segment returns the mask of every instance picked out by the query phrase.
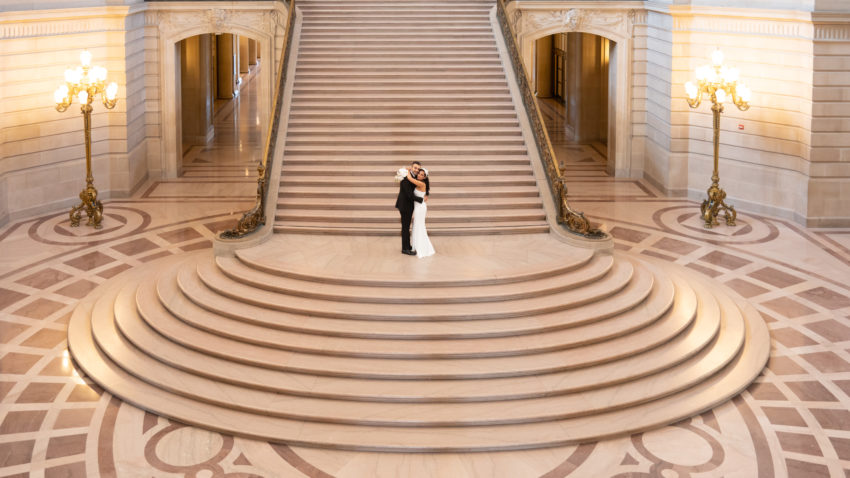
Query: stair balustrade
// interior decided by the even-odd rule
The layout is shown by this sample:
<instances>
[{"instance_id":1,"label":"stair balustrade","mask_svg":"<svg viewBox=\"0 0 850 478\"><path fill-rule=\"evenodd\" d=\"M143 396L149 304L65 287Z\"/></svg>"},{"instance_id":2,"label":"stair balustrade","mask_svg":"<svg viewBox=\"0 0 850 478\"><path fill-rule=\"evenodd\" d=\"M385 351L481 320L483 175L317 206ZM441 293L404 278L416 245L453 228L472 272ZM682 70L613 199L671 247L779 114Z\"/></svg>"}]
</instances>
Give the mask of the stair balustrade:
<instances>
[{"instance_id":1,"label":"stair balustrade","mask_svg":"<svg viewBox=\"0 0 850 478\"><path fill-rule=\"evenodd\" d=\"M548 183L558 209L558 222L564 225L569 232L590 239L606 240L610 237L606 232L594 227L584 214L572 208L569 203L567 181L561 171L544 123L543 118L524 69L513 29L507 17L505 0L497 0L497 16L513 70L533 133L536 147L543 162L548 178Z\"/></svg>"},{"instance_id":2,"label":"stair balustrade","mask_svg":"<svg viewBox=\"0 0 850 478\"><path fill-rule=\"evenodd\" d=\"M280 126L282 105L284 98L284 91L286 83L290 48L292 42L294 21L296 12L295 0L290 0L285 28L286 34L283 45L277 75L278 82L275 91L273 105L273 112L268 129L263 153L257 168L258 173L256 199L255 205L243 215L234 228L222 232L219 237L223 239L237 239L254 232L266 224L266 208L268 200L268 186L271 167L270 163L274 155L278 130Z\"/></svg>"}]
</instances>

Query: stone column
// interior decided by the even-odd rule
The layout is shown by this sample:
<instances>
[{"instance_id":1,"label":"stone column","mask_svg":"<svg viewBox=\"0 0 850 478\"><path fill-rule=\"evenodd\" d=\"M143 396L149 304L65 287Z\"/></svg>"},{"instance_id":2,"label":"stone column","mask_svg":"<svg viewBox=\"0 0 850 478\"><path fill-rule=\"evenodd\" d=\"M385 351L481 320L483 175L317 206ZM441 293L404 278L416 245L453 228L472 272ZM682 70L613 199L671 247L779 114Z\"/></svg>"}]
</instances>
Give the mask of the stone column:
<instances>
[{"instance_id":1,"label":"stone column","mask_svg":"<svg viewBox=\"0 0 850 478\"><path fill-rule=\"evenodd\" d=\"M238 57L239 73L241 74L248 73L249 69L249 49L248 45L249 41L248 38L239 35L238 40Z\"/></svg>"},{"instance_id":2,"label":"stone column","mask_svg":"<svg viewBox=\"0 0 850 478\"><path fill-rule=\"evenodd\" d=\"M252 39L248 39L248 63L252 66L257 64L257 41Z\"/></svg>"},{"instance_id":3,"label":"stone column","mask_svg":"<svg viewBox=\"0 0 850 478\"><path fill-rule=\"evenodd\" d=\"M216 36L217 78L217 98L224 99L231 99L234 95L236 82L237 72L235 68L235 57L236 53L235 44L235 37L231 34L221 34Z\"/></svg>"},{"instance_id":4,"label":"stone column","mask_svg":"<svg viewBox=\"0 0 850 478\"><path fill-rule=\"evenodd\" d=\"M536 71L535 92L537 97L546 98L551 97L553 92L552 63L552 58L553 36L550 35L540 39L535 42L535 50L536 54L535 59Z\"/></svg>"},{"instance_id":5,"label":"stone column","mask_svg":"<svg viewBox=\"0 0 850 478\"><path fill-rule=\"evenodd\" d=\"M181 72L181 115L183 150L184 154L192 145L205 145L210 135L213 122L211 97L212 81L210 72L211 50L211 35L205 34L188 38L180 42Z\"/></svg>"},{"instance_id":6,"label":"stone column","mask_svg":"<svg viewBox=\"0 0 850 478\"><path fill-rule=\"evenodd\" d=\"M588 143L596 141L604 141L607 137L608 85L608 41L596 35L584 33L569 33L567 44L567 85L566 90L567 124L573 130L575 142Z\"/></svg>"}]
</instances>

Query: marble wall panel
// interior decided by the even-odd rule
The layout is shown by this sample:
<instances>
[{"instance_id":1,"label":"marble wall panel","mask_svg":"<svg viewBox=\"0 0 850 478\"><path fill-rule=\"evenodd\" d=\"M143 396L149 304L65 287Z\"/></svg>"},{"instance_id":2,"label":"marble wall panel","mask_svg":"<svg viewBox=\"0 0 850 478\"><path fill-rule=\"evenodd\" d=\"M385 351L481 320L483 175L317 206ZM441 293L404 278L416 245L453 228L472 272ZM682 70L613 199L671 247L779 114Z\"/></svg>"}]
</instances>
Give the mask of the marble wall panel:
<instances>
[{"instance_id":1,"label":"marble wall panel","mask_svg":"<svg viewBox=\"0 0 850 478\"><path fill-rule=\"evenodd\" d=\"M647 113L646 120L646 138L644 154L644 177L668 194L678 195L683 193L684 178L681 174L682 164L672 164L671 149L671 85L673 38L673 19L669 14L657 12L649 12L647 16L645 62L647 81L645 109ZM682 158L674 158L679 163Z\"/></svg>"},{"instance_id":2,"label":"marble wall panel","mask_svg":"<svg viewBox=\"0 0 850 478\"><path fill-rule=\"evenodd\" d=\"M109 197L114 189L126 188L126 161L114 161L115 156L126 155L126 116L121 91L125 78L122 22L115 22L115 9L107 9L100 12L106 20L96 26L106 30L85 32L67 22L88 22L86 18L67 18L68 12L34 12L27 17L37 26L19 38L3 38L0 42L4 54L0 59L0 94L4 99L2 152L0 156L0 171L6 186L2 199L10 218L63 206L78 201L77 195L84 185L85 161L83 122L78 103L74 103L64 113L57 112L53 105L52 91L63 81L64 69L78 65L79 52L87 48L93 55L93 63L108 68L108 80L119 83L119 104L114 110L106 110L96 98L92 118L92 151L94 176L102 197ZM40 33L52 21L61 25L60 34L48 35ZM59 166L71 166L67 175L59 175L64 168ZM25 36L34 32L40 36Z\"/></svg>"},{"instance_id":3,"label":"marble wall panel","mask_svg":"<svg viewBox=\"0 0 850 478\"><path fill-rule=\"evenodd\" d=\"M812 67L811 38L802 34L811 31L811 25L795 12L773 12L769 15L785 15L783 29L766 28L757 10L722 11L713 9L673 10L676 21L672 100L674 132L685 141L676 143L685 149L688 159L687 188L689 197L702 199L708 186L713 166L713 120L708 100L694 110L687 105L683 84L695 78L694 70L700 65L709 63L711 52L719 47L726 56L726 64L741 69L741 79L755 92L749 110L741 111L728 103L721 118L720 153L720 183L728 195L730 203L752 210L798 220L806 215L806 193L811 143L812 83ZM741 32L742 22L752 16L752 29ZM799 32L795 37L787 32Z\"/></svg>"},{"instance_id":4,"label":"marble wall panel","mask_svg":"<svg viewBox=\"0 0 850 478\"><path fill-rule=\"evenodd\" d=\"M826 23L836 19L817 18L823 22L823 28L831 30L829 35L820 34L816 29L816 39L813 46L813 92L811 160L817 166L811 168L808 180L808 207L805 213L807 225L824 227L833 226L845 226L850 222L847 218L850 207L850 117L850 62L850 23L838 24Z\"/></svg>"}]
</instances>

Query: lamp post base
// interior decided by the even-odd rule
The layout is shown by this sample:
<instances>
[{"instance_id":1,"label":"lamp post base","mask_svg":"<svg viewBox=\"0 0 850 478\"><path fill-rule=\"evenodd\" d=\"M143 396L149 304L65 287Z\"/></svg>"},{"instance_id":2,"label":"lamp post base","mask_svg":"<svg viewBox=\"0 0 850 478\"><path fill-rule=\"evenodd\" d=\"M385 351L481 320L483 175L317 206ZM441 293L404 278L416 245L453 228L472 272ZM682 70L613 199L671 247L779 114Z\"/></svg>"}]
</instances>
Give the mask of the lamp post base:
<instances>
[{"instance_id":1,"label":"lamp post base","mask_svg":"<svg viewBox=\"0 0 850 478\"><path fill-rule=\"evenodd\" d=\"M704 200L701 206L701 215L704 221L704 228L709 229L718 224L717 217L720 211L724 211L725 221L728 226L736 226L735 222L737 214L733 206L729 206L725 202L726 193L715 183L707 190L708 198Z\"/></svg>"},{"instance_id":2,"label":"lamp post base","mask_svg":"<svg viewBox=\"0 0 850 478\"><path fill-rule=\"evenodd\" d=\"M94 227L96 229L102 229L101 223L103 215L103 206L100 200L97 199L97 191L90 182L86 187L79 195L82 202L76 206L72 208L69 214L72 227L78 227L80 224L82 210L85 210L88 220L86 225Z\"/></svg>"}]
</instances>

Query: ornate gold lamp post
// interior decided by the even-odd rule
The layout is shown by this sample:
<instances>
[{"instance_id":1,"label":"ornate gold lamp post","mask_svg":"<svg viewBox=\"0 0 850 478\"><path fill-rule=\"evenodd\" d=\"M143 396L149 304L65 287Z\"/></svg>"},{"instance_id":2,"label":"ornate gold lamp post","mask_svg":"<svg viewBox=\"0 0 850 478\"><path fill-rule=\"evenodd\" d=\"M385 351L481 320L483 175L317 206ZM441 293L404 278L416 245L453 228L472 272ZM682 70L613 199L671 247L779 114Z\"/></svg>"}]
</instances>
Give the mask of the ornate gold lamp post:
<instances>
[{"instance_id":1,"label":"ornate gold lamp post","mask_svg":"<svg viewBox=\"0 0 850 478\"><path fill-rule=\"evenodd\" d=\"M719 147L720 115L724 110L724 103L729 100L742 111L747 111L752 92L742 83L738 83L739 71L735 68L729 68L723 64L724 54L718 49L712 53L712 64L699 67L696 71L697 83L687 82L685 86L690 108L696 108L700 105L703 95L708 96L712 102L713 122L714 164L712 183L707 192L708 198L701 204L701 212L705 228L711 228L718 224L717 217L720 210L724 210L726 225L735 226L736 213L735 209L725 203L726 193L719 186L719 174L718 169Z\"/></svg>"},{"instance_id":2,"label":"ornate gold lamp post","mask_svg":"<svg viewBox=\"0 0 850 478\"><path fill-rule=\"evenodd\" d=\"M92 54L85 50L80 55L81 65L75 69L66 69L65 74L65 83L53 93L57 111L63 112L69 107L76 95L81 105L81 111L84 117L84 125L86 160L86 187L80 194L81 203L70 210L70 216L71 226L75 227L79 226L82 209L86 212L88 219L87 225L92 226L96 229L101 229L103 205L97 198L97 191L93 184L93 178L91 168L91 121L92 103L97 95L101 95L103 105L108 109L115 108L118 85L114 82L105 85L107 70L99 66L91 66Z\"/></svg>"}]
</instances>

